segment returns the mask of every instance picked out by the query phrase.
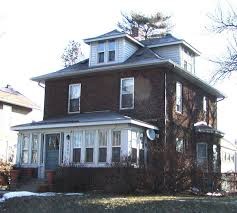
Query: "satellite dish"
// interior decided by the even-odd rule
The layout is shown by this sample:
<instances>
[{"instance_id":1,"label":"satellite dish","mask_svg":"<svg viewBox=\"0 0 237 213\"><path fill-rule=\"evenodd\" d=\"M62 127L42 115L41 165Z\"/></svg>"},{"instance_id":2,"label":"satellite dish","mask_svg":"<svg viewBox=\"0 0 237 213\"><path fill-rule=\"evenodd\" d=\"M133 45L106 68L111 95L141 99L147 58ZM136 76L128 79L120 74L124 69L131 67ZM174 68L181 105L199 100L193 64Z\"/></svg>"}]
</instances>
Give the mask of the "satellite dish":
<instances>
[{"instance_id":1,"label":"satellite dish","mask_svg":"<svg viewBox=\"0 0 237 213\"><path fill-rule=\"evenodd\" d=\"M146 134L148 138L148 139L153 140L156 138L156 134L154 130L152 129L148 129L146 130Z\"/></svg>"}]
</instances>

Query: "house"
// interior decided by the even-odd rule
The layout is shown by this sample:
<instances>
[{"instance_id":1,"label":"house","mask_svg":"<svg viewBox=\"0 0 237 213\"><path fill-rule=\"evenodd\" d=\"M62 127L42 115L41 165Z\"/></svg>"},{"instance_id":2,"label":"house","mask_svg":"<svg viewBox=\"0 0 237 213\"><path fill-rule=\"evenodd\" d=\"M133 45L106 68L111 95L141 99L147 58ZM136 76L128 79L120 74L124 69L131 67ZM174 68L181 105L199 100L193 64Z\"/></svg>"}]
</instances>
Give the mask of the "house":
<instances>
[{"instance_id":1,"label":"house","mask_svg":"<svg viewBox=\"0 0 237 213\"><path fill-rule=\"evenodd\" d=\"M197 165L208 171L220 172L220 139L224 134L217 129L217 102L226 98L223 94L196 76L195 61L200 52L187 42L168 34L163 37L140 41L123 32L114 30L105 34L84 40L90 47L90 53L89 58L76 64L55 72L32 78L32 80L45 85L44 117L42 121L19 125L11 128L19 132L17 160L19 166L38 168L38 177L43 178L47 169L54 169L59 166L106 167L112 167L114 163L129 159L135 166L143 163L148 166L150 156L149 147L150 143L162 144L181 154L187 152L192 153L195 157Z\"/></svg>"},{"instance_id":2,"label":"house","mask_svg":"<svg viewBox=\"0 0 237 213\"><path fill-rule=\"evenodd\" d=\"M23 123L24 122L32 122L33 119L36 119L36 115L35 111L39 111L39 107L30 100L9 85L5 87L0 89L0 147L1 145L0 154L0 159L7 162L14 163L16 159L16 151L17 133L11 130L11 126Z\"/></svg>"}]
</instances>

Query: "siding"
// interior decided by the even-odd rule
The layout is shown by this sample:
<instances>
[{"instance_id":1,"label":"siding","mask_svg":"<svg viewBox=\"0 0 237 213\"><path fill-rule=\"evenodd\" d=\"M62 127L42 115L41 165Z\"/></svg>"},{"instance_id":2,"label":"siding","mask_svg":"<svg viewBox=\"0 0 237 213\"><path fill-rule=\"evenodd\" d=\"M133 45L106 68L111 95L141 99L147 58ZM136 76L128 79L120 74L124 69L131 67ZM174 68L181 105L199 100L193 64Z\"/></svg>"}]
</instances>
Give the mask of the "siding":
<instances>
[{"instance_id":1,"label":"siding","mask_svg":"<svg viewBox=\"0 0 237 213\"><path fill-rule=\"evenodd\" d=\"M180 56L181 66L184 67L184 60L188 62L186 63L190 63L192 66L192 73L195 73L195 59L194 55L191 54L187 49L186 47L186 49L183 47L181 47L180 50Z\"/></svg>"},{"instance_id":2,"label":"siding","mask_svg":"<svg viewBox=\"0 0 237 213\"><path fill-rule=\"evenodd\" d=\"M180 46L178 45L172 45L170 46L158 47L151 49L155 52L162 57L166 59L169 59L180 65L181 65L180 48Z\"/></svg>"},{"instance_id":3,"label":"siding","mask_svg":"<svg viewBox=\"0 0 237 213\"><path fill-rule=\"evenodd\" d=\"M89 64L90 66L94 66L97 65L97 44L96 42L92 42L90 45L90 57Z\"/></svg>"},{"instance_id":4,"label":"siding","mask_svg":"<svg viewBox=\"0 0 237 213\"><path fill-rule=\"evenodd\" d=\"M123 60L123 61L127 60L130 56L134 54L138 48L137 47L136 45L124 39L124 50L123 57L124 55Z\"/></svg>"}]
</instances>

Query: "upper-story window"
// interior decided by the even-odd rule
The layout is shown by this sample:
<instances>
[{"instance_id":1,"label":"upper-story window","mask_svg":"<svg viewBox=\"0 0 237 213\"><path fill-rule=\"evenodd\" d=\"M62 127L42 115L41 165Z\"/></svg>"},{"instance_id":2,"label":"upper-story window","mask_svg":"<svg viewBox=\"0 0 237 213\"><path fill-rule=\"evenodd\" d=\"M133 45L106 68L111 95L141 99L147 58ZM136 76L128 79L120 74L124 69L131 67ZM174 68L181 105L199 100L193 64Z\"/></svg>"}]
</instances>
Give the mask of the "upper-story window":
<instances>
[{"instance_id":1,"label":"upper-story window","mask_svg":"<svg viewBox=\"0 0 237 213\"><path fill-rule=\"evenodd\" d=\"M188 67L187 63L188 64L186 60L184 60L184 69L187 70L187 65Z\"/></svg>"},{"instance_id":2,"label":"upper-story window","mask_svg":"<svg viewBox=\"0 0 237 213\"><path fill-rule=\"evenodd\" d=\"M121 79L120 92L120 109L133 109L134 107L134 78L132 77L130 78L123 78Z\"/></svg>"},{"instance_id":3,"label":"upper-story window","mask_svg":"<svg viewBox=\"0 0 237 213\"><path fill-rule=\"evenodd\" d=\"M99 42L98 45L98 50L97 48L98 54L98 63L104 63L105 61L105 42Z\"/></svg>"},{"instance_id":4,"label":"upper-story window","mask_svg":"<svg viewBox=\"0 0 237 213\"><path fill-rule=\"evenodd\" d=\"M176 82L176 112L178 112L182 113L182 84L180 82Z\"/></svg>"},{"instance_id":5,"label":"upper-story window","mask_svg":"<svg viewBox=\"0 0 237 213\"><path fill-rule=\"evenodd\" d=\"M69 96L68 107L68 111L69 113L80 112L80 104L81 88L81 84L70 84L69 87Z\"/></svg>"},{"instance_id":6,"label":"upper-story window","mask_svg":"<svg viewBox=\"0 0 237 213\"><path fill-rule=\"evenodd\" d=\"M204 95L203 100L203 112L206 113L207 109L207 99Z\"/></svg>"},{"instance_id":7,"label":"upper-story window","mask_svg":"<svg viewBox=\"0 0 237 213\"><path fill-rule=\"evenodd\" d=\"M115 61L115 40L110 40L108 43L108 61L110 62Z\"/></svg>"}]
</instances>

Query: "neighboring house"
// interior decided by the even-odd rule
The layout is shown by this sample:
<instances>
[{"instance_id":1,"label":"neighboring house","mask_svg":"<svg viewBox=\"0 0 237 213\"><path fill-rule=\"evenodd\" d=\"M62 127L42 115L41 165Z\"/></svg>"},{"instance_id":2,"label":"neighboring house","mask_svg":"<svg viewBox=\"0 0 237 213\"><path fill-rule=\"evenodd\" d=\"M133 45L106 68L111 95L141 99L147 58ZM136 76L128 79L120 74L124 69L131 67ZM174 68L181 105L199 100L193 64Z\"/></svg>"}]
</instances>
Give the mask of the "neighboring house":
<instances>
[{"instance_id":1,"label":"neighboring house","mask_svg":"<svg viewBox=\"0 0 237 213\"><path fill-rule=\"evenodd\" d=\"M236 172L236 162L237 146L233 143L229 141L224 138L222 138L221 141L221 172L224 173Z\"/></svg>"},{"instance_id":2,"label":"neighboring house","mask_svg":"<svg viewBox=\"0 0 237 213\"><path fill-rule=\"evenodd\" d=\"M35 118L34 111L40 108L30 100L20 93L12 88L9 84L5 87L0 89L0 159L9 162L14 163L16 155L17 133L11 130L11 126L19 124L26 121L31 122Z\"/></svg>"},{"instance_id":3,"label":"neighboring house","mask_svg":"<svg viewBox=\"0 0 237 213\"><path fill-rule=\"evenodd\" d=\"M59 165L73 165L87 167L105 167L110 166L125 159L130 159L135 166L144 161L146 165L151 154L148 149L150 143L164 144L178 153L191 153L196 159L198 166L204 167L206 171L220 172L220 139L224 134L217 130L217 101L224 99L224 95L213 87L203 81L195 75L195 59L200 53L186 41L176 38L169 34L161 38L157 38L141 41L135 39L125 33L114 30L100 36L83 40L90 46L90 58L76 64L53 73L36 77L31 80L45 84L44 117L43 121L14 126L13 129L19 132L17 161L21 167L37 167L39 177L44 177L45 169L54 169Z\"/></svg>"}]
</instances>

